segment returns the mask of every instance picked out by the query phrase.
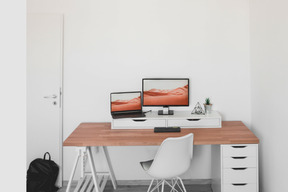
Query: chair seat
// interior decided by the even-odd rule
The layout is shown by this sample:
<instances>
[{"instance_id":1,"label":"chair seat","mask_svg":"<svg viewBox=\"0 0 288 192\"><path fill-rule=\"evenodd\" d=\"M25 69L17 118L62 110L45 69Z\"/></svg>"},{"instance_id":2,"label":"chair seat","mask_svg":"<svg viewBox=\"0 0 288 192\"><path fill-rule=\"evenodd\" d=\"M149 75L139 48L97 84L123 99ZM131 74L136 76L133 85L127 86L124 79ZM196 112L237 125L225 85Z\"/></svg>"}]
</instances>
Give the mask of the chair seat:
<instances>
[{"instance_id":1,"label":"chair seat","mask_svg":"<svg viewBox=\"0 0 288 192\"><path fill-rule=\"evenodd\" d=\"M145 171L149 170L149 169L151 166L154 160L150 160L148 161L140 162L140 163L142 167Z\"/></svg>"}]
</instances>

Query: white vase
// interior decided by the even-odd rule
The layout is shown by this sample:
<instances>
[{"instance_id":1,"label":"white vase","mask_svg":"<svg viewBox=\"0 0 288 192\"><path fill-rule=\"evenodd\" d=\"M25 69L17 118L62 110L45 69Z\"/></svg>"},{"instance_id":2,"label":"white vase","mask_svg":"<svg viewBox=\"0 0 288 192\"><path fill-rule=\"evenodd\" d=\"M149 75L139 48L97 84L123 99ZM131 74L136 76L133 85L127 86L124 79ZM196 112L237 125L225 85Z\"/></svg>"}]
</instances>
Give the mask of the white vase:
<instances>
[{"instance_id":1,"label":"white vase","mask_svg":"<svg viewBox=\"0 0 288 192\"><path fill-rule=\"evenodd\" d=\"M205 113L208 114L210 114L212 110L212 104L208 105L204 104L205 109Z\"/></svg>"}]
</instances>

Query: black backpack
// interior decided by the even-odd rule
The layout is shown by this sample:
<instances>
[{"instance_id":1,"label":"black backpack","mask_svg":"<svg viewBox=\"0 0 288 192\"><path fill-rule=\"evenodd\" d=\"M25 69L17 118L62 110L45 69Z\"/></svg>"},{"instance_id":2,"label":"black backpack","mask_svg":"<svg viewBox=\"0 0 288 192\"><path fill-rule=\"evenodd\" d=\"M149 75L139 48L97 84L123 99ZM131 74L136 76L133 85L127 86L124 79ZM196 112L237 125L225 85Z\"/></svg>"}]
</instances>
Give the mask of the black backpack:
<instances>
[{"instance_id":1,"label":"black backpack","mask_svg":"<svg viewBox=\"0 0 288 192\"><path fill-rule=\"evenodd\" d=\"M36 159L31 162L27 171L27 192L56 192L59 188L55 186L55 183L57 179L59 171L59 167L58 166L55 162L51 160L51 156L47 151L44 155L43 159L39 158ZM49 160L45 160L46 154L50 155L49 156Z\"/></svg>"}]
</instances>

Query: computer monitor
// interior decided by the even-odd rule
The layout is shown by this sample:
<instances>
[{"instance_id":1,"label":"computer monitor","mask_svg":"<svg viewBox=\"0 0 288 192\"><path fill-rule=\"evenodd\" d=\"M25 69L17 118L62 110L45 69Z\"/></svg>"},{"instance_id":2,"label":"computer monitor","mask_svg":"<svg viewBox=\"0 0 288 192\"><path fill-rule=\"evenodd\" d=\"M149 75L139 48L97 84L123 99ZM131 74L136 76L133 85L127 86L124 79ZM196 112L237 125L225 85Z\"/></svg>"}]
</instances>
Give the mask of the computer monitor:
<instances>
[{"instance_id":1,"label":"computer monitor","mask_svg":"<svg viewBox=\"0 0 288 192\"><path fill-rule=\"evenodd\" d=\"M169 106L189 106L189 79L187 78L143 78L142 81L143 104L143 106L163 106L164 108L163 110L159 110L158 113L160 115L174 115L173 110L169 110Z\"/></svg>"}]
</instances>

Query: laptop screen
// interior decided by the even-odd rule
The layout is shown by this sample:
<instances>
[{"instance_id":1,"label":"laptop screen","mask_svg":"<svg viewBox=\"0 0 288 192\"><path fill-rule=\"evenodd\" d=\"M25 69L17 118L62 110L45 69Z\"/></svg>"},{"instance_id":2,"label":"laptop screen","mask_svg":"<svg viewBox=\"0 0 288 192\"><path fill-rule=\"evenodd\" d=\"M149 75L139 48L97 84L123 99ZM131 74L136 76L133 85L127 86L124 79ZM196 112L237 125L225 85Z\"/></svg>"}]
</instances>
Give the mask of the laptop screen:
<instances>
[{"instance_id":1,"label":"laptop screen","mask_svg":"<svg viewBox=\"0 0 288 192\"><path fill-rule=\"evenodd\" d=\"M142 111L142 106L141 91L136 91L134 92L117 92L111 93L110 97L111 107L111 113L120 112L127 112Z\"/></svg>"}]
</instances>

